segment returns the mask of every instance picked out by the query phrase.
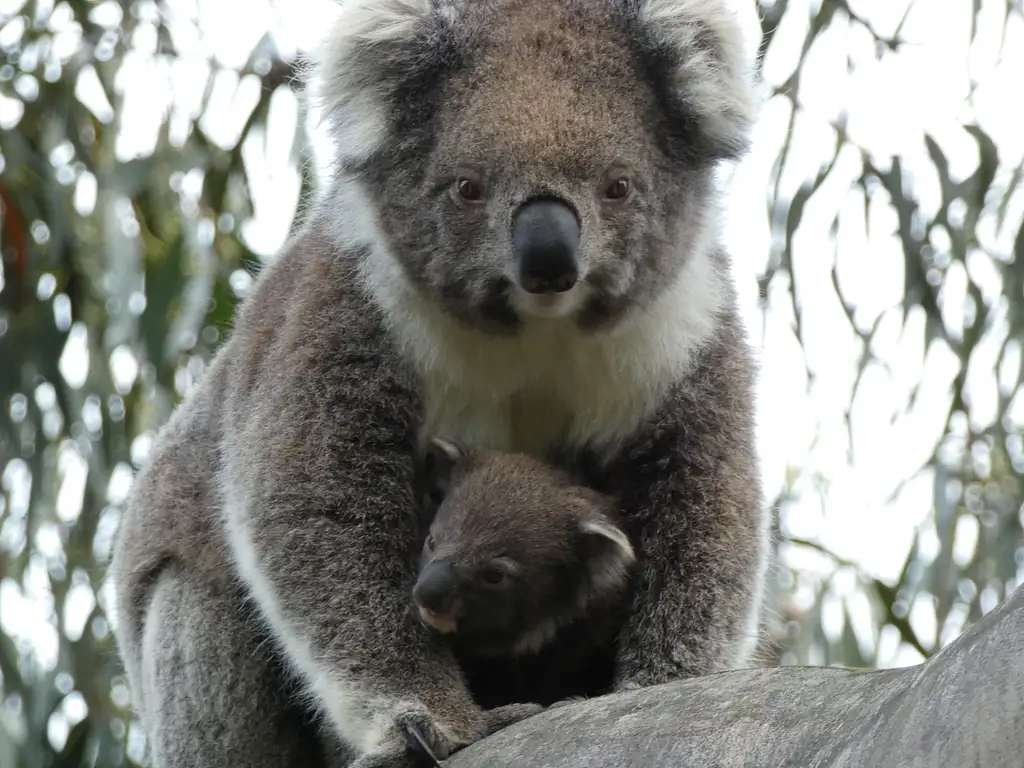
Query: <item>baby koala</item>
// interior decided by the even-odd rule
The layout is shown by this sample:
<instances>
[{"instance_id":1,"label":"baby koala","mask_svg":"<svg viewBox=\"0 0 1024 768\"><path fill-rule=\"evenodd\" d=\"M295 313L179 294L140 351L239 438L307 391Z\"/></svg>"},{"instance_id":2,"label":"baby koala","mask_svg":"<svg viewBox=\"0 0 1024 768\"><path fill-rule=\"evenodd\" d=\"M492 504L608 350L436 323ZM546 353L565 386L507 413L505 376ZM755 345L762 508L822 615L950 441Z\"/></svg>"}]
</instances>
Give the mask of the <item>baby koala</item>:
<instances>
[{"instance_id":1,"label":"baby koala","mask_svg":"<svg viewBox=\"0 0 1024 768\"><path fill-rule=\"evenodd\" d=\"M475 697L484 708L528 701L546 705L571 697L596 695L611 689L615 640L635 558L630 541L617 524L612 500L574 482L568 474L525 455L485 450L466 450L454 443L435 438L417 465L417 494L425 533L412 600L425 626L450 638Z\"/></svg>"}]
</instances>

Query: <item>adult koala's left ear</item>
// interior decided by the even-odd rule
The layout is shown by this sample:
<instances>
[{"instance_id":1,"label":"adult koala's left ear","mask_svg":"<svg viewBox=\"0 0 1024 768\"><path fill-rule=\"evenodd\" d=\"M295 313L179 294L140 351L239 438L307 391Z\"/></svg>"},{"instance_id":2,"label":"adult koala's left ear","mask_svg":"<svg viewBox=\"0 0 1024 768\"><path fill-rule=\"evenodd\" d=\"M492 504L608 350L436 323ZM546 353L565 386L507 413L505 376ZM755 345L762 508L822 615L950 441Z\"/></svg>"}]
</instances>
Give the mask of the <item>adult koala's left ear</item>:
<instances>
[{"instance_id":1,"label":"adult koala's left ear","mask_svg":"<svg viewBox=\"0 0 1024 768\"><path fill-rule=\"evenodd\" d=\"M759 96L751 85L756 81L758 69L756 51L746 38L736 0L640 0L634 6L634 36L641 47L643 58L651 64L650 72L670 124L680 135L673 141L678 152L692 160L712 161L737 158L748 150L751 132L759 111Z\"/></svg>"},{"instance_id":2,"label":"adult koala's left ear","mask_svg":"<svg viewBox=\"0 0 1024 768\"><path fill-rule=\"evenodd\" d=\"M429 525L448 492L455 467L465 458L466 453L464 448L456 442L438 437L434 437L429 440L424 448L418 451L415 459L414 482L414 490L420 518Z\"/></svg>"}]
</instances>

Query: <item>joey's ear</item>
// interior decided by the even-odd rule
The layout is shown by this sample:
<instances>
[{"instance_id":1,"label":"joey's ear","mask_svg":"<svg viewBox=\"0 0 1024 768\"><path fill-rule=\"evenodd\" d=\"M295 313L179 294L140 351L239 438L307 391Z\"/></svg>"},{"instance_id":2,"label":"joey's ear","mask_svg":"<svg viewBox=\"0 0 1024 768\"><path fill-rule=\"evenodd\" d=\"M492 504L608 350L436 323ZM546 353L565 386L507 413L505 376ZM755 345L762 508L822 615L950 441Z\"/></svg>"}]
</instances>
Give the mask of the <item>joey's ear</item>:
<instances>
[{"instance_id":1,"label":"joey's ear","mask_svg":"<svg viewBox=\"0 0 1024 768\"><path fill-rule=\"evenodd\" d=\"M459 443L438 437L430 438L425 448L417 455L415 481L417 499L422 511L432 516L434 514L448 492L454 467L465 457L466 451Z\"/></svg>"},{"instance_id":2,"label":"joey's ear","mask_svg":"<svg viewBox=\"0 0 1024 768\"><path fill-rule=\"evenodd\" d=\"M587 557L595 587L599 590L621 587L628 578L629 570L636 560L635 552L627 536L620 528L603 518L587 518L580 523L580 529L587 543Z\"/></svg>"},{"instance_id":3,"label":"joey's ear","mask_svg":"<svg viewBox=\"0 0 1024 768\"><path fill-rule=\"evenodd\" d=\"M462 445L457 442L438 437L432 437L429 442L424 456L425 464L425 471L431 476L441 476L448 477L456 464L464 458L466 452Z\"/></svg>"},{"instance_id":4,"label":"joey's ear","mask_svg":"<svg viewBox=\"0 0 1024 768\"><path fill-rule=\"evenodd\" d=\"M629 539L623 531L609 521L599 518L586 519L580 523L581 532L588 537L596 537L595 546L603 547L612 549L615 556L627 564L632 564L635 560L635 553Z\"/></svg>"}]
</instances>

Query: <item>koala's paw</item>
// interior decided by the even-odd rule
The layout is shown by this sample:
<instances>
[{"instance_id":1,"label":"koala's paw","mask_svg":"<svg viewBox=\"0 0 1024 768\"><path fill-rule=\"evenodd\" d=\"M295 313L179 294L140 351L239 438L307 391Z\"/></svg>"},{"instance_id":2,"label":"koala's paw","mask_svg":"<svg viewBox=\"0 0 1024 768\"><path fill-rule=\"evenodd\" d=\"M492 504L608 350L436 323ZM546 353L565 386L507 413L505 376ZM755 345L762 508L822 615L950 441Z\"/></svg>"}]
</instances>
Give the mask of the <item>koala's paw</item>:
<instances>
[{"instance_id":1,"label":"koala's paw","mask_svg":"<svg viewBox=\"0 0 1024 768\"><path fill-rule=\"evenodd\" d=\"M426 712L410 710L397 713L392 720L395 732L394 737L388 740L372 752L361 755L349 764L349 768L434 768L452 752L454 746L440 731Z\"/></svg>"},{"instance_id":2,"label":"koala's paw","mask_svg":"<svg viewBox=\"0 0 1024 768\"><path fill-rule=\"evenodd\" d=\"M454 752L488 734L486 719L480 710L454 713L460 716L438 717L420 703L396 706L387 717L391 722L391 735L377 750L359 757L350 768L419 768L423 766L437 766Z\"/></svg>"},{"instance_id":3,"label":"koala's paw","mask_svg":"<svg viewBox=\"0 0 1024 768\"><path fill-rule=\"evenodd\" d=\"M487 720L483 711L470 700L454 702L444 701L437 707L430 707L415 699L393 702L387 709L379 712L374 719L378 727L385 726L385 732L373 750L358 757L348 768L434 768L453 753L487 735Z\"/></svg>"},{"instance_id":4,"label":"koala's paw","mask_svg":"<svg viewBox=\"0 0 1024 768\"><path fill-rule=\"evenodd\" d=\"M425 710L410 710L397 713L394 718L394 722L404 738L408 751L426 758L425 765L435 765L465 744L456 736L443 730Z\"/></svg>"},{"instance_id":5,"label":"koala's paw","mask_svg":"<svg viewBox=\"0 0 1024 768\"><path fill-rule=\"evenodd\" d=\"M487 733L491 734L521 720L531 717L545 710L544 706L532 703L519 703L498 707L485 711L484 715L487 727Z\"/></svg>"}]
</instances>

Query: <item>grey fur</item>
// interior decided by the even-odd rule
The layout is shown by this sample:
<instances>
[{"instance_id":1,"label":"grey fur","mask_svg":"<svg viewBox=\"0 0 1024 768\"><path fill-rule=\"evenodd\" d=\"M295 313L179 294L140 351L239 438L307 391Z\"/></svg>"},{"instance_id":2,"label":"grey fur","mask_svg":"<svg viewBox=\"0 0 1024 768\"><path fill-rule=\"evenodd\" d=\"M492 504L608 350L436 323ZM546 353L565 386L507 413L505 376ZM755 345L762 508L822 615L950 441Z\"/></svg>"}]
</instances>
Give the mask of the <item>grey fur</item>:
<instances>
[{"instance_id":1,"label":"grey fur","mask_svg":"<svg viewBox=\"0 0 1024 768\"><path fill-rule=\"evenodd\" d=\"M411 610L417 524L411 489L413 455L427 434L445 434L473 446L526 453L565 462L618 502L639 566L612 666L617 688L656 683L745 664L757 629L767 532L753 450L752 362L736 315L726 256L718 249L714 163L741 151L753 114L753 92L725 0L348 0L317 72L338 147L338 169L330 188L278 258L264 270L236 317L236 330L158 440L127 504L113 565L119 608L118 639L139 713L154 739L157 766L282 765L297 758L284 745L261 762L244 754L246 742L309 745L339 760L329 739L340 736L361 756L358 766L405 760L404 723L419 723L441 758L501 724L476 704L449 644L423 628ZM572 202L582 222L580 289L547 313L517 294L507 279L508 217L517 200L551 191ZM484 212L459 207L447 188L465 163L491 181ZM636 193L617 208L595 202L611 165L627 167ZM331 736L273 718L294 707L300 724L321 716ZM288 681L300 682L303 700L284 707Z\"/></svg>"},{"instance_id":2,"label":"grey fur","mask_svg":"<svg viewBox=\"0 0 1024 768\"><path fill-rule=\"evenodd\" d=\"M228 544L214 502L217 496L210 470L216 459L209 439L191 440L219 421L213 394L223 382L223 368L210 374L210 388L199 389L166 425L146 467L139 473L120 529L111 572L117 588L117 637L132 692L133 707L147 729L149 758L157 768L225 768L244 765L254 768L284 768L297 765L345 765L349 756L333 737L323 733L314 710L303 704L300 685L291 677L275 643L232 568Z\"/></svg>"},{"instance_id":3,"label":"grey fur","mask_svg":"<svg viewBox=\"0 0 1024 768\"><path fill-rule=\"evenodd\" d=\"M619 693L546 712L468 748L446 763L446 768L849 768L1019 768L1024 747L1024 587L1018 587L1003 603L977 621L961 637L919 665L884 670L789 666L735 671Z\"/></svg>"}]
</instances>

